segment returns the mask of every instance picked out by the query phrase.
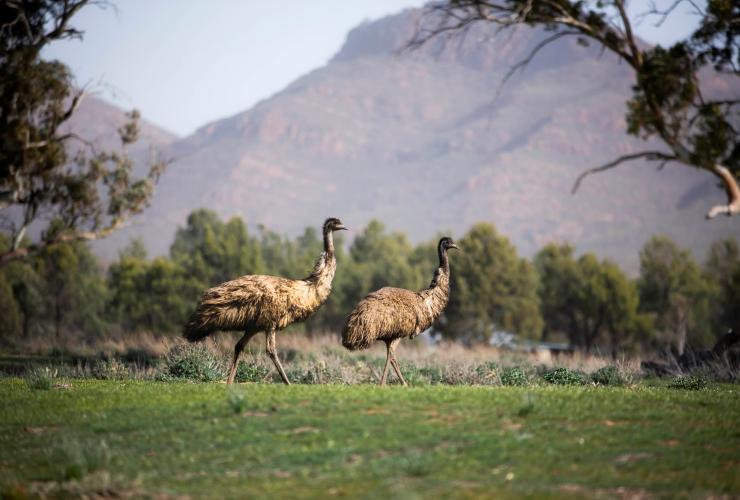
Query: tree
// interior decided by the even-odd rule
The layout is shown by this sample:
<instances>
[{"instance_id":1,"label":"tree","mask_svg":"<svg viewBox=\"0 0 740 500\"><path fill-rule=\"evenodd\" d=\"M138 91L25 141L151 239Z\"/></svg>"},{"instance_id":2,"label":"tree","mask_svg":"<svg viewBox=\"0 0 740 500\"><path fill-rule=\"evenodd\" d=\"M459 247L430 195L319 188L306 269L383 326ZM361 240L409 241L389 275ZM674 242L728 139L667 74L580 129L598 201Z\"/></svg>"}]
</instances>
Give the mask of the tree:
<instances>
[{"instance_id":1,"label":"tree","mask_svg":"<svg viewBox=\"0 0 740 500\"><path fill-rule=\"evenodd\" d=\"M712 304L716 302L711 287L703 277L698 266L688 251L680 249L672 240L663 236L654 236L645 244L640 254L640 277L638 281L641 310L655 316L655 326L662 334L664 339L672 343L678 355L682 354L687 343L705 345L714 341L718 332L712 333L710 320Z\"/></svg>"},{"instance_id":2,"label":"tree","mask_svg":"<svg viewBox=\"0 0 740 500\"><path fill-rule=\"evenodd\" d=\"M740 3L734 0L709 0L703 10L692 0L675 0L667 10L658 10L651 1L646 16L655 18L661 24L682 2L692 7L701 20L699 26L691 36L669 47L647 46L636 37L623 0L443 0L429 5L409 46L418 46L439 35L463 34L477 23L493 24L501 31L521 25L540 26L550 33L525 59L511 69L508 76L529 63L543 47L563 37L576 37L582 45L594 43L619 57L635 74L632 98L627 103L627 132L645 140L656 136L665 147L628 154L586 171L577 178L573 188L574 193L586 176L613 168L625 162L642 159L664 164L684 164L701 169L715 176L727 193L727 203L714 206L707 213L707 219L721 214L732 215L740 213L740 190L738 183L740 168L739 99L735 96L728 99L713 99L702 92L699 72L710 65L731 80L740 76Z\"/></svg>"},{"instance_id":3,"label":"tree","mask_svg":"<svg viewBox=\"0 0 740 500\"><path fill-rule=\"evenodd\" d=\"M350 249L350 256L356 268L362 270L363 282L361 286L365 291L360 295L352 298L359 300L369 291L376 290L385 286L414 289L421 288L421 280L416 270L409 262L413 249L405 234L399 233L386 234L384 225L376 220L371 220L361 234L356 237ZM433 269L428 271L430 281Z\"/></svg>"},{"instance_id":4,"label":"tree","mask_svg":"<svg viewBox=\"0 0 740 500\"><path fill-rule=\"evenodd\" d=\"M69 24L73 16L92 1L86 0L40 0L32 2L7 1L0 5L0 153L0 214L4 220L3 230L10 238L12 245L0 255L0 265L25 257L55 243L103 238L120 227L130 216L143 210L153 194L153 187L167 162L160 159L153 161L145 177L136 179L132 174L133 164L125 149L138 138L138 112L129 113L130 121L119 130L122 147L118 152L98 151L95 145L64 129L64 125L74 113L84 96L84 90L75 89L69 68L60 62L42 60L40 54L45 46L57 40L81 38L82 33ZM36 243L24 245L24 238L31 224L42 234Z\"/></svg>"},{"instance_id":5,"label":"tree","mask_svg":"<svg viewBox=\"0 0 740 500\"><path fill-rule=\"evenodd\" d=\"M615 264L607 260L599 261L595 255L588 253L575 260L572 246L551 244L544 247L535 257L535 264L540 277L539 293L544 321L543 337L552 333L566 334L571 345L588 352L601 341L608 346L614 358L621 350L632 349L649 335L651 325L648 317L638 313L639 300L636 287Z\"/></svg>"},{"instance_id":6,"label":"tree","mask_svg":"<svg viewBox=\"0 0 740 500\"><path fill-rule=\"evenodd\" d=\"M573 254L574 250L572 246L566 244L562 245L548 244L538 252L534 259L534 264L539 277L539 285L538 294L540 301L540 308L544 323L542 340L549 340L553 334L561 333L568 336L575 320L573 315L576 308L577 288L580 283L579 269Z\"/></svg>"},{"instance_id":7,"label":"tree","mask_svg":"<svg viewBox=\"0 0 740 500\"><path fill-rule=\"evenodd\" d=\"M2 321L0 321L0 340L6 341L11 338L21 333L22 315L19 305L15 299L11 285L8 282L4 275L0 274L0 317L2 317Z\"/></svg>"},{"instance_id":8,"label":"tree","mask_svg":"<svg viewBox=\"0 0 740 500\"><path fill-rule=\"evenodd\" d=\"M224 223L220 220L215 212L200 208L189 215L185 226L177 229L174 241L170 249L170 257L187 272L188 276L198 279L204 288L218 284L246 274L257 274L266 272L259 241L248 233L246 226L240 218L235 217Z\"/></svg>"},{"instance_id":9,"label":"tree","mask_svg":"<svg viewBox=\"0 0 740 500\"><path fill-rule=\"evenodd\" d=\"M58 341L65 332L80 332L88 334L99 334L104 325L104 311L107 292L101 270L95 257L84 242L62 242L47 246L33 258L36 273L44 279L45 322L51 324Z\"/></svg>"},{"instance_id":10,"label":"tree","mask_svg":"<svg viewBox=\"0 0 740 500\"><path fill-rule=\"evenodd\" d=\"M726 332L728 328L733 328L740 333L740 317L738 313L740 301L740 252L737 241L732 239L714 241L710 249L704 267L704 277L713 288L713 293L717 298L712 311L712 323L713 330L718 335Z\"/></svg>"},{"instance_id":11,"label":"tree","mask_svg":"<svg viewBox=\"0 0 740 500\"><path fill-rule=\"evenodd\" d=\"M537 275L532 265L527 261L518 257L515 249L508 239L498 234L493 224L479 223L472 227L459 242L461 252L451 258L451 298L445 313L446 322L442 326L443 335L453 338L461 338L471 341L489 341L495 330L509 331L533 339L539 336L542 328L542 319L539 312L539 301L537 295Z\"/></svg>"},{"instance_id":12,"label":"tree","mask_svg":"<svg viewBox=\"0 0 740 500\"><path fill-rule=\"evenodd\" d=\"M127 331L145 330L153 332L166 333L179 332L188 317L197 298L203 291L203 284L188 271L173 260L161 256L148 263L146 259L146 252L141 242L134 240L120 255L118 261L112 264L108 271L108 287L110 295L108 306L109 317Z\"/></svg>"}]
</instances>

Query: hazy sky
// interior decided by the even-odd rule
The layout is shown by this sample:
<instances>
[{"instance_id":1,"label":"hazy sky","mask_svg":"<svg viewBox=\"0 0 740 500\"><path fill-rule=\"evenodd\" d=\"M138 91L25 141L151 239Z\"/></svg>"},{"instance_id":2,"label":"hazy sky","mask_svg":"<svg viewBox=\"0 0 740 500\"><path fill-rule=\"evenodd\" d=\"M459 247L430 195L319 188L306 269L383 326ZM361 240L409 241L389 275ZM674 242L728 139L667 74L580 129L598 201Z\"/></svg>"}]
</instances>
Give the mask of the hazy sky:
<instances>
[{"instance_id":1,"label":"hazy sky","mask_svg":"<svg viewBox=\"0 0 740 500\"><path fill-rule=\"evenodd\" d=\"M270 96L301 75L326 63L340 49L348 31L366 19L374 19L425 3L420 0L287 0L269 2L247 0L117 0L117 10L88 7L75 17L72 24L85 32L83 41L56 42L44 52L46 57L60 59L71 67L79 85L92 83L100 96L126 109L138 108L145 119L180 135L186 135L208 122L246 110L258 101ZM638 34L649 42L666 44L689 33L697 18L687 14L685 8L658 29L645 20L638 28ZM632 1L631 10L637 12L646 1Z\"/></svg>"}]
</instances>

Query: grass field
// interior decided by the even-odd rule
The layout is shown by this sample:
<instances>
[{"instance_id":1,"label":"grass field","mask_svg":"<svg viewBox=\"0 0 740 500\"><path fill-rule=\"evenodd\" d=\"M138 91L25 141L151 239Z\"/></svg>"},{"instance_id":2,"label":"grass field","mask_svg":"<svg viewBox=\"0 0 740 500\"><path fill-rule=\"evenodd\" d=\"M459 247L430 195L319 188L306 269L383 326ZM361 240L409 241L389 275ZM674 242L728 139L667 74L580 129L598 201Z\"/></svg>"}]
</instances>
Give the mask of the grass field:
<instances>
[{"instance_id":1,"label":"grass field","mask_svg":"<svg viewBox=\"0 0 740 500\"><path fill-rule=\"evenodd\" d=\"M48 390L31 389L23 378L0 379L0 490L7 497L101 495L212 498L255 496L284 497L375 497L383 495L403 498L450 497L594 497L613 498L739 496L740 490L740 386L714 383L701 390L670 389L660 382L643 381L629 387L570 386L493 387L447 386L402 387L246 384L231 388L219 383L81 380L58 381Z\"/></svg>"}]
</instances>

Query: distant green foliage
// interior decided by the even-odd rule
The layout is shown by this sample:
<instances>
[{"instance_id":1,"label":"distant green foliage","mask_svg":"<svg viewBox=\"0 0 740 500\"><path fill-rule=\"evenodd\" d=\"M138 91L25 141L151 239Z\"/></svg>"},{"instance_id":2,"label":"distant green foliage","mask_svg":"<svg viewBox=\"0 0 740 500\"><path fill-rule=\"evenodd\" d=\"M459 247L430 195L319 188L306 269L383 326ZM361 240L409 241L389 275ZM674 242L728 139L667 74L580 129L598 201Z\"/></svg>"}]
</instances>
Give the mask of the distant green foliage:
<instances>
[{"instance_id":1,"label":"distant green foliage","mask_svg":"<svg viewBox=\"0 0 740 500\"><path fill-rule=\"evenodd\" d=\"M740 322L740 262L736 243L730 240L714 244L703 271L667 237L654 238L643 248L640 280L633 282L614 264L587 253L577 258L569 245L547 245L535 256L533 264L519 257L511 243L490 224L476 224L458 241L463 251L450 251L452 276L450 304L433 327L433 333L470 342L487 342L495 331L507 331L532 340L567 341L577 350L609 352L615 357L624 352L663 349L668 342L676 343L685 327L687 344L710 347L718 336ZM76 333L89 338L139 331L178 335L201 295L210 285L248 273L263 273L298 278L307 276L323 247L321 236L312 226L293 239L261 228L258 234L248 233L245 222L235 217L224 223L212 211L196 210L178 231L169 256L148 259L141 241L133 241L109 267L104 280L101 265L84 243L58 243L26 260L13 262L0 269L0 332L9 342L42 334L57 339ZM413 246L402 233L390 233L380 222L372 220L345 251L340 233L334 236L338 267L329 300L307 321L291 328L309 331L340 331L347 314L364 295L385 285L417 290L429 285L437 265L436 238ZM447 372L440 374L419 374L422 379L444 384L461 378L481 384L493 383L491 377ZM238 380L259 381L262 368L237 373ZM298 375L302 380L324 379L316 372ZM497 370L492 378L497 384L500 376ZM8 243L0 236L0 246Z\"/></svg>"},{"instance_id":2,"label":"distant green foliage","mask_svg":"<svg viewBox=\"0 0 740 500\"><path fill-rule=\"evenodd\" d=\"M650 332L649 318L638 313L639 298L635 286L616 265L607 260L600 261L590 252L575 260L572 246L548 244L535 256L535 265L540 275L540 291L542 313L545 320L543 335L547 338L554 334L561 333L567 335L571 344L589 352L597 342L608 345L614 356L633 345L638 337L643 337Z\"/></svg>"},{"instance_id":3,"label":"distant green foliage","mask_svg":"<svg viewBox=\"0 0 740 500\"><path fill-rule=\"evenodd\" d=\"M223 364L223 360L217 355L212 352L202 343L194 344L181 344L174 347L167 353L165 360L165 373L171 377L198 382L210 382L219 380L223 378L225 374L225 368Z\"/></svg>"},{"instance_id":4,"label":"distant green foliage","mask_svg":"<svg viewBox=\"0 0 740 500\"><path fill-rule=\"evenodd\" d=\"M584 375L577 371L561 367L546 371L542 376L543 379L552 384L561 385L582 385L586 383L586 379Z\"/></svg>"},{"instance_id":5,"label":"distant green foliage","mask_svg":"<svg viewBox=\"0 0 740 500\"><path fill-rule=\"evenodd\" d=\"M625 381L618 369L614 366L606 366L597 370L591 374L591 380L598 385L619 386L624 385Z\"/></svg>"},{"instance_id":6,"label":"distant green foliage","mask_svg":"<svg viewBox=\"0 0 740 500\"><path fill-rule=\"evenodd\" d=\"M461 251L450 256L452 272L452 293L445 314L446 322L439 325L445 337L456 339L461 338L477 341L488 341L495 330L511 331L527 338L539 338L542 327L537 291L538 281L536 271L526 259L519 258L514 247L508 239L498 233L493 225L481 223L474 226L458 241Z\"/></svg>"},{"instance_id":7,"label":"distant green foliage","mask_svg":"<svg viewBox=\"0 0 740 500\"><path fill-rule=\"evenodd\" d=\"M501 373L500 377L502 385L509 386L524 386L528 384L528 378L525 372L519 367L509 367L504 369Z\"/></svg>"},{"instance_id":8,"label":"distant green foliage","mask_svg":"<svg viewBox=\"0 0 740 500\"><path fill-rule=\"evenodd\" d=\"M675 389L692 390L697 390L704 389L708 384L707 379L700 376L688 375L686 376L681 376L674 378L672 382L667 386Z\"/></svg>"},{"instance_id":9,"label":"distant green foliage","mask_svg":"<svg viewBox=\"0 0 740 500\"><path fill-rule=\"evenodd\" d=\"M711 310L712 331L723 334L730 326L740 330L740 307L736 307L740 302L740 249L736 239L716 240L712 245L707 257L704 269L704 277L708 282L716 299Z\"/></svg>"},{"instance_id":10,"label":"distant green foliage","mask_svg":"<svg viewBox=\"0 0 740 500\"><path fill-rule=\"evenodd\" d=\"M711 330L712 326L711 316L716 299L716 289L702 274L700 269L689 252L681 249L671 240L664 236L654 236L645 245L640 254L640 276L638 283L641 310L654 316L656 329L662 345L669 344L676 353L682 353L686 344L711 345L718 333Z\"/></svg>"}]
</instances>

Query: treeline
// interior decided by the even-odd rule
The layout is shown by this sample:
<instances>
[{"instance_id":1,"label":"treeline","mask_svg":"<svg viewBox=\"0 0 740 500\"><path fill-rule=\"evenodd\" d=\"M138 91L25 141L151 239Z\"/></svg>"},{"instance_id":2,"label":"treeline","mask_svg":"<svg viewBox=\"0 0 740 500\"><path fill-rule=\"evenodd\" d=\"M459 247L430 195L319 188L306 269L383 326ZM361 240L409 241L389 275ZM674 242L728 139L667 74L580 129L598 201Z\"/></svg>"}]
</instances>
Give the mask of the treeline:
<instances>
[{"instance_id":1,"label":"treeline","mask_svg":"<svg viewBox=\"0 0 740 500\"><path fill-rule=\"evenodd\" d=\"M633 281L613 263L589 253L577 257L569 245L547 245L531 260L519 257L513 245L490 224L479 223L457 241L463 251L451 256L452 276L451 301L435 332L443 337L471 342L487 342L495 332L512 332L526 339L567 342L580 350L616 353L671 349L679 354L687 346L708 347L730 327L740 326L740 257L736 240L716 241L702 266L668 238L656 236L640 252L640 276ZM212 211L198 210L189 215L186 226L178 229L168 256L149 259L141 242L133 241L105 271L84 243L58 243L23 261L13 262L0 269L0 332L7 343L37 335L81 334L92 337L139 331L176 335L206 288L244 274L271 274L297 278L307 276L322 248L321 234L312 226L293 240L264 228L253 234L238 216L223 223ZM436 238L415 246L401 233L388 233L380 222L372 221L357 235L347 250L340 234L335 234L338 264L332 295L316 315L298 327L309 332L338 330L355 303L368 292L387 285L416 289L427 286L437 265Z\"/></svg>"}]
</instances>

